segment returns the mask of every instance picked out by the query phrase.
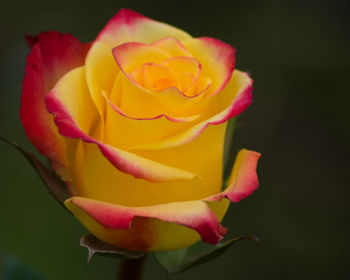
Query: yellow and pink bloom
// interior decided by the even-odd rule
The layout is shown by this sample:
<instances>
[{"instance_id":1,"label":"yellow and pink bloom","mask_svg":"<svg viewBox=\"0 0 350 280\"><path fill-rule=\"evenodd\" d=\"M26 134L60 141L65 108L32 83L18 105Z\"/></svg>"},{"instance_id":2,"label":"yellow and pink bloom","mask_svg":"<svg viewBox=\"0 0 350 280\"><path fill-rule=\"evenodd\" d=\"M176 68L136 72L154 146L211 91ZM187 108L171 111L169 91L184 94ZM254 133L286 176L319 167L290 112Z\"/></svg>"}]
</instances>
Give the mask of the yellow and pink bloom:
<instances>
[{"instance_id":1,"label":"yellow and pink bloom","mask_svg":"<svg viewBox=\"0 0 350 280\"><path fill-rule=\"evenodd\" d=\"M82 44L71 35L54 32L44 32L35 37L27 37L31 50L28 56L21 103L21 120L28 138L44 156L48 158L53 169L66 183L71 196L64 204L89 231L103 241L128 249L142 251L172 250L187 247L201 239L206 242L216 245L228 231L220 224L231 202L236 202L252 193L258 186L256 168L260 153L242 149L238 154L226 187L222 192L223 150L227 121L244 111L252 102L252 81L248 74L235 69L235 51L231 46L216 39L206 37L194 38L185 32L169 25L152 20L132 11L123 9L112 18L92 43Z\"/></svg>"}]
</instances>

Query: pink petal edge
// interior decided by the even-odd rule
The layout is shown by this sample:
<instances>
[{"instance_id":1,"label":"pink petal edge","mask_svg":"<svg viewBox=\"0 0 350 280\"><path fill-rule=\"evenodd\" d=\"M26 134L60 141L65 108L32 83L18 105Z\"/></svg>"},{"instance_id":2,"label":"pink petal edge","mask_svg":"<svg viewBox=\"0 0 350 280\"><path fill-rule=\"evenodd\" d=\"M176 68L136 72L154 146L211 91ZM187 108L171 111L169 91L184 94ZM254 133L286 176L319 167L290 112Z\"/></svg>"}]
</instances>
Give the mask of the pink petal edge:
<instances>
[{"instance_id":1,"label":"pink petal edge","mask_svg":"<svg viewBox=\"0 0 350 280\"><path fill-rule=\"evenodd\" d=\"M56 128L51 115L47 111L44 100L45 96L62 76L70 70L83 65L86 55L90 47L90 43L86 44L80 43L72 34L64 34L54 31L40 33L38 36L32 36L26 35L27 44L31 47L31 51L27 57L26 72L23 83L20 112L20 118L26 134L31 143L37 148L39 152L49 159L54 170L63 178L67 176L64 165L65 157L64 144Z\"/></svg>"},{"instance_id":2,"label":"pink petal edge","mask_svg":"<svg viewBox=\"0 0 350 280\"><path fill-rule=\"evenodd\" d=\"M258 177L256 172L257 168L258 161L261 156L261 154L257 152L243 149L238 153L231 176L228 181L228 185L224 191L218 194L213 195L208 197L203 200L206 201L220 201L224 198L228 199L232 202L236 203L252 194L258 187L259 185Z\"/></svg>"},{"instance_id":3,"label":"pink petal edge","mask_svg":"<svg viewBox=\"0 0 350 280\"><path fill-rule=\"evenodd\" d=\"M80 197L74 197L67 200L64 204L71 203L77 206L98 223L108 229L129 229L134 217L156 218L166 222L174 223L188 227L197 231L204 242L216 244L222 239L227 232L226 228L222 227L216 216L204 201L193 201L177 202L152 206L142 207L127 207L113 204ZM185 213L179 209L190 209L192 210Z\"/></svg>"}]
</instances>

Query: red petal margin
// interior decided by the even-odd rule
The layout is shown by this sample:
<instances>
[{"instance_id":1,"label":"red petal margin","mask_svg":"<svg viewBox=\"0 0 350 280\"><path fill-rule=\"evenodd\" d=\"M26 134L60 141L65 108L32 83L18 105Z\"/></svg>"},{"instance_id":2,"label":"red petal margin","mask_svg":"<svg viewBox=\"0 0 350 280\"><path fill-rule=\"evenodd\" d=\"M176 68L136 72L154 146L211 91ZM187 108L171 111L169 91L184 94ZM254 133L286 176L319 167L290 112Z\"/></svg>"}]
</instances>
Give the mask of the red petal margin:
<instances>
[{"instance_id":1,"label":"red petal margin","mask_svg":"<svg viewBox=\"0 0 350 280\"><path fill-rule=\"evenodd\" d=\"M176 232L161 231L168 226L165 224L151 228L149 218L155 218L161 221L178 224L195 230L201 237L203 241L213 244L217 244L227 232L226 228L222 227L216 215L221 219L225 213L227 208L227 200L220 202L215 206L222 205L218 208L211 208L206 204L209 202L220 201L224 198L227 198L233 202L237 202L241 199L251 194L258 186L258 181L256 171L257 164L260 154L256 152L242 149L237 156L233 170L225 191L219 194L210 196L203 200L175 202L171 203L141 207L130 207L113 204L82 197L73 197L66 200L65 205L84 226L99 238L108 243L115 243L119 246L127 248L133 248L137 250L149 251L160 249L159 244L159 235L165 234L169 235L165 238L169 243L173 241L177 234ZM146 218L141 224L137 222L137 217ZM121 236L115 229L127 230ZM132 239L132 245L128 240Z\"/></svg>"},{"instance_id":2,"label":"red petal margin","mask_svg":"<svg viewBox=\"0 0 350 280\"><path fill-rule=\"evenodd\" d=\"M132 221L135 217L156 218L167 222L174 223L188 227L197 231L201 237L203 241L212 244L217 244L223 237L226 233L227 229L221 226L219 221L214 213L204 201L191 201L177 202L165 204L143 207L127 207L80 197L73 197L64 202L68 209L71 209L70 204L77 206L99 224L108 229L130 229Z\"/></svg>"},{"instance_id":3,"label":"red petal margin","mask_svg":"<svg viewBox=\"0 0 350 280\"><path fill-rule=\"evenodd\" d=\"M241 149L236 158L232 172L227 184L227 188L221 193L209 197L203 200L206 201L218 201L226 198L233 202L237 203L242 199L247 197L253 193L257 189L259 185L258 179L256 171L258 161L261 155L260 153L244 149Z\"/></svg>"},{"instance_id":4,"label":"red petal margin","mask_svg":"<svg viewBox=\"0 0 350 280\"><path fill-rule=\"evenodd\" d=\"M98 35L95 42L100 40L104 41L105 39L119 42L117 45L127 42L131 42L132 41L148 43L167 37L173 37L182 40L192 38L189 34L184 31L165 23L156 21L134 11L127 9L120 9L115 16L112 17ZM118 37L124 37L119 39Z\"/></svg>"},{"instance_id":5,"label":"red petal margin","mask_svg":"<svg viewBox=\"0 0 350 280\"><path fill-rule=\"evenodd\" d=\"M236 50L232 46L217 39L209 37L201 37L199 38L194 38L187 40L183 42L184 46L190 51L192 55L200 61L203 67L202 74L212 80L214 87L213 91L209 95L214 95L222 91L230 80L235 67L235 58Z\"/></svg>"},{"instance_id":6,"label":"red petal margin","mask_svg":"<svg viewBox=\"0 0 350 280\"><path fill-rule=\"evenodd\" d=\"M105 26L101 31L96 39L97 40L99 40L101 36L105 36L103 35L107 33L112 33L116 30L122 25L127 25L132 26L136 21L143 20L151 20L143 15L128 9L120 9L115 16L110 19Z\"/></svg>"},{"instance_id":7,"label":"red petal margin","mask_svg":"<svg viewBox=\"0 0 350 280\"><path fill-rule=\"evenodd\" d=\"M34 37L27 36L27 42L32 49L28 56L23 84L20 111L20 118L26 134L28 138L37 149L41 153L49 159L54 169L62 176L65 155L64 154L64 144L53 121L52 115L49 114L46 108L44 100L45 95L51 90L57 81L67 72L84 64L85 58L91 44L82 44L72 35L53 31L51 32L44 32Z\"/></svg>"}]
</instances>

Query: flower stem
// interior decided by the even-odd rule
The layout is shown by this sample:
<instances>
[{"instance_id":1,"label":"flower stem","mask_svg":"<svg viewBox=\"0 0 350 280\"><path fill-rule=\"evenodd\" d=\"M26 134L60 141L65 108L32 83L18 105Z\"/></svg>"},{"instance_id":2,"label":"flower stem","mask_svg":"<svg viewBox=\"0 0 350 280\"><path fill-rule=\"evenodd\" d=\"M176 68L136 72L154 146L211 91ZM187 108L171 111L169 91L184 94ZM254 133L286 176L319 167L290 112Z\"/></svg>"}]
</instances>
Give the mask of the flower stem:
<instances>
[{"instance_id":1,"label":"flower stem","mask_svg":"<svg viewBox=\"0 0 350 280\"><path fill-rule=\"evenodd\" d=\"M129 260L121 260L119 266L119 271L117 280L140 280L141 278L146 256L143 256L143 257L135 259Z\"/></svg>"}]
</instances>

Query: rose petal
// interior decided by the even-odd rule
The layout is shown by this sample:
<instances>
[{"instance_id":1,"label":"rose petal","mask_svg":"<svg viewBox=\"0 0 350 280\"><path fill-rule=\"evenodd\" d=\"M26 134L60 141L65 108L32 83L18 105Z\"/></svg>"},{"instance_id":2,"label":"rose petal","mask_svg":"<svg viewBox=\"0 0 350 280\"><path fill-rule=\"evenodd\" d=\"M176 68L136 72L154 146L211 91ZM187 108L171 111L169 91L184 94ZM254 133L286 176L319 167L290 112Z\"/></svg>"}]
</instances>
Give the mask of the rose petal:
<instances>
[{"instance_id":1,"label":"rose petal","mask_svg":"<svg viewBox=\"0 0 350 280\"><path fill-rule=\"evenodd\" d=\"M149 90L152 91L159 91L177 85L177 81L175 76L173 72L166 66L161 64L151 63L146 63L142 65L142 70L144 87Z\"/></svg>"},{"instance_id":2,"label":"rose petal","mask_svg":"<svg viewBox=\"0 0 350 280\"><path fill-rule=\"evenodd\" d=\"M93 113L94 105L90 102L88 90L85 86L85 82L83 78L83 74L84 68L79 68L68 73L63 77L57 85L45 98L47 107L49 112L54 114L54 119L59 131L61 135L72 138L77 138L83 140L84 142L96 144L104 156L117 168L121 171L130 174L137 178L142 178L153 182L157 182L183 180L188 180L193 179L196 175L192 173L158 163L154 161L143 158L136 155L119 149L101 142L87 134L87 130L93 127L89 115L92 119L95 114ZM80 105L80 101L90 105L85 107ZM88 118L85 122L84 117ZM74 99L70 98L74 95ZM86 110L84 113L82 110Z\"/></svg>"},{"instance_id":3,"label":"rose petal","mask_svg":"<svg viewBox=\"0 0 350 280\"><path fill-rule=\"evenodd\" d=\"M151 45L135 42L128 42L113 48L112 52L115 60L119 67L125 74L128 78L132 78L130 77L131 72L137 69L142 67L143 64L148 63L159 63L165 60L170 57L168 54L157 49Z\"/></svg>"},{"instance_id":4,"label":"rose petal","mask_svg":"<svg viewBox=\"0 0 350 280\"><path fill-rule=\"evenodd\" d=\"M180 41L175 38L169 37L167 38L163 38L159 40L152 43L152 46L163 52L167 53L170 57L192 57L192 55Z\"/></svg>"},{"instance_id":5,"label":"rose petal","mask_svg":"<svg viewBox=\"0 0 350 280\"><path fill-rule=\"evenodd\" d=\"M103 142L127 150L130 146L151 141L157 141L165 139L176 133L178 133L191 126L194 120L199 117L198 115L185 118L171 118L163 114L150 118L134 118L127 115L112 103L104 93L105 98L109 105L106 110L105 133Z\"/></svg>"},{"instance_id":6,"label":"rose petal","mask_svg":"<svg viewBox=\"0 0 350 280\"><path fill-rule=\"evenodd\" d=\"M142 158L149 159L165 166L170 166L181 170L185 170L193 174L197 174L197 178L178 181L166 181L154 183L144 180L136 180L127 173L119 171L100 151L98 147L81 141L75 151L75 156L70 162L70 166L73 176L72 180L77 196L80 196L126 206L145 206L180 201L197 200L220 192L222 187L222 164L223 146L226 124L215 126L211 126L199 137L193 141L185 145L171 149L167 149L156 151L143 151L136 155ZM120 137L133 142L138 132L131 130L126 134L119 134ZM143 121L133 120L137 125ZM162 171L157 170L153 170L157 173ZM203 147L205 147L205 153L203 153ZM148 168L154 168L150 164ZM127 151L124 147L120 149Z\"/></svg>"},{"instance_id":7,"label":"rose petal","mask_svg":"<svg viewBox=\"0 0 350 280\"><path fill-rule=\"evenodd\" d=\"M165 116L170 120L195 120L201 112L197 112L196 114L191 114L187 116L181 116L185 111L199 103L203 97L201 96L188 97L183 94L176 88L172 87L156 92L148 91L141 87L133 80L126 77L123 73L119 73L117 77L113 88L109 97L106 91L106 95L113 105L119 109L127 117L135 119L155 119L160 117L158 116Z\"/></svg>"},{"instance_id":8,"label":"rose petal","mask_svg":"<svg viewBox=\"0 0 350 280\"><path fill-rule=\"evenodd\" d=\"M183 31L170 25L153 20L131 10L125 9L121 9L107 24L97 37L96 41L100 41L107 42L111 45L116 46L126 42L130 42L132 41L137 42L150 43L166 37L172 37L181 41L192 37L190 35Z\"/></svg>"},{"instance_id":9,"label":"rose petal","mask_svg":"<svg viewBox=\"0 0 350 280\"><path fill-rule=\"evenodd\" d=\"M184 46L189 50L194 57L200 61L202 65L202 75L211 79L212 83L209 95L213 95L218 93L223 90L231 78L234 69L235 63L235 49L229 45L219 40L213 38L205 37L200 38L194 38L184 41L183 42Z\"/></svg>"},{"instance_id":10,"label":"rose petal","mask_svg":"<svg viewBox=\"0 0 350 280\"><path fill-rule=\"evenodd\" d=\"M241 149L237 156L233 167L232 172L228 181L226 189L222 192L218 194L210 196L203 200L208 201L217 201L226 198L233 202L238 202L242 199L247 197L251 194L257 189L259 184L257 175L256 170L258 161L261 155L262 154L249 150Z\"/></svg>"},{"instance_id":11,"label":"rose petal","mask_svg":"<svg viewBox=\"0 0 350 280\"><path fill-rule=\"evenodd\" d=\"M198 78L199 73L201 68L199 62L195 59L187 57L176 58L169 58L168 54L155 48L153 44L149 45L133 42L126 43L113 49L113 55L119 67L130 81L128 88L132 87L131 83L136 86L135 89L126 91L125 88L116 99L123 99L123 94L129 95L141 90L136 88L137 87L148 92L153 97L159 101L163 106L155 106L154 108L159 108L165 107L166 111L155 114L152 117L162 114L176 118L182 115L201 100L204 96L199 96L202 91L196 93L191 97L187 96L183 93L174 85L169 84L158 89L152 83L159 81L159 69L156 75L150 75L158 69L162 67L162 76L172 80L174 84L176 80L174 74L164 66L169 65L175 67L175 62L178 64L186 64L190 71ZM130 109L126 107L124 102L121 109L128 115L128 111L132 110L136 113L142 113L149 117L150 106L147 106L148 103L153 103L155 102L142 103L143 109L139 110L135 110L135 102L138 103L137 98L132 98ZM142 68L142 81L136 77L131 74L138 76L135 70ZM162 40L164 43L168 40ZM151 78L155 76L156 80ZM144 95L143 92L138 95ZM209 85L202 90L204 91ZM130 116L136 117L134 114ZM115 92L112 94L115 96ZM118 105L114 103L117 107Z\"/></svg>"},{"instance_id":12,"label":"rose petal","mask_svg":"<svg viewBox=\"0 0 350 280\"><path fill-rule=\"evenodd\" d=\"M206 116L202 116L205 120L174 136L162 141L146 143L145 144L132 147L132 149L148 150L153 150L164 149L185 144L191 141L197 137L210 125L215 125L223 123L229 119L236 116L245 110L250 104L252 100L252 81L246 73L235 70L231 80L227 87L219 94L205 100L209 105L205 110Z\"/></svg>"},{"instance_id":13,"label":"rose petal","mask_svg":"<svg viewBox=\"0 0 350 280\"><path fill-rule=\"evenodd\" d=\"M112 90L109 95L107 91L103 91L112 103L118 108L127 116L131 118L140 119L152 119L160 115L171 115L171 112L161 103L142 88L134 81L132 81L125 76L121 71L117 76Z\"/></svg>"},{"instance_id":14,"label":"rose petal","mask_svg":"<svg viewBox=\"0 0 350 280\"><path fill-rule=\"evenodd\" d=\"M39 151L50 160L51 164L58 174L63 177L67 176L64 166L66 165L65 160L64 143L59 134L51 116L47 111L44 101L45 96L58 80L67 72L83 64L87 52L91 44L82 44L73 36L69 34L63 34L56 32L44 32L35 37L28 36L27 40L32 47L31 51L27 58L26 72L23 83L20 113L20 118L26 134L28 138Z\"/></svg>"},{"instance_id":15,"label":"rose petal","mask_svg":"<svg viewBox=\"0 0 350 280\"><path fill-rule=\"evenodd\" d=\"M102 94L112 109L120 115L126 118L134 120L155 120L163 117L170 121L175 122L191 122L195 120L201 116L199 115L194 115L186 117L170 117L164 114L161 114L154 117L133 117L129 116L121 110L121 109L114 105L112 101L108 98L106 93L102 93ZM109 111L107 107L107 116ZM167 123L167 127L168 126L171 124ZM108 130L107 127L106 130Z\"/></svg>"},{"instance_id":16,"label":"rose petal","mask_svg":"<svg viewBox=\"0 0 350 280\"><path fill-rule=\"evenodd\" d=\"M81 197L75 197L68 199L65 203L66 206L86 228L100 239L108 243L129 249L147 251L175 249L194 243L199 237L194 232L183 227L175 226L168 223L175 223L197 231L204 241L213 244L218 243L223 237L226 234L227 230L221 226L219 221L213 211L209 208L205 202L199 201L190 201L180 202L144 207L127 207ZM162 236L164 233L167 237L167 242L163 245ZM137 219L138 216L146 219ZM160 221L155 222L154 217ZM169 229L173 230L169 235Z\"/></svg>"},{"instance_id":17,"label":"rose petal","mask_svg":"<svg viewBox=\"0 0 350 280\"><path fill-rule=\"evenodd\" d=\"M69 118L73 119L79 129L84 133L95 138L98 134L96 131L96 123L100 122L96 107L92 101L86 84L85 67L83 66L74 69L65 74L56 84L55 86L46 97L46 102L52 98L59 101L69 112Z\"/></svg>"},{"instance_id":18,"label":"rose petal","mask_svg":"<svg viewBox=\"0 0 350 280\"><path fill-rule=\"evenodd\" d=\"M113 84L119 70L111 54L111 50L117 46L127 42L138 42L148 44L166 37L172 37L181 40L192 38L186 32L166 24L155 21L150 19L130 10L122 9L111 19L100 33L94 42L86 58L86 74L88 86L94 103L96 104L101 120L101 126L104 122L105 108L105 102L103 96L101 96L101 91L109 92L112 90ZM101 128L101 137L103 137L103 128Z\"/></svg>"},{"instance_id":19,"label":"rose petal","mask_svg":"<svg viewBox=\"0 0 350 280\"><path fill-rule=\"evenodd\" d=\"M241 150L237 156L226 190L221 193L210 196L202 200L177 202L143 207L128 207L81 197L75 197L68 199L65 203L66 207L78 218L87 229L103 241L128 249L143 251L172 250L190 246L198 240L198 236L191 228L199 233L203 241L215 244L226 234L226 230L219 223L228 209L229 201L222 198L227 198L234 202L238 202L242 198L251 194L258 186L256 171L257 164L260 154L249 150Z\"/></svg>"}]
</instances>

